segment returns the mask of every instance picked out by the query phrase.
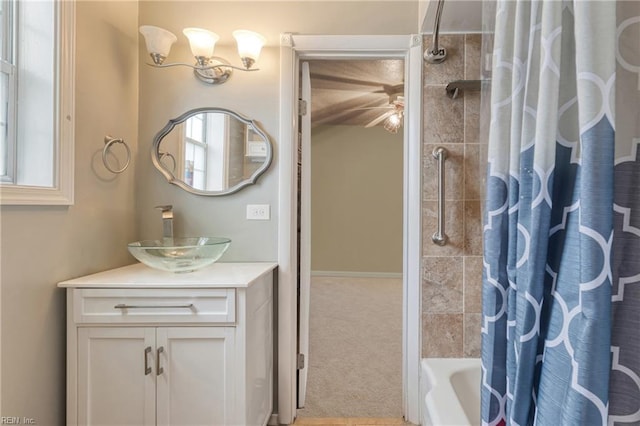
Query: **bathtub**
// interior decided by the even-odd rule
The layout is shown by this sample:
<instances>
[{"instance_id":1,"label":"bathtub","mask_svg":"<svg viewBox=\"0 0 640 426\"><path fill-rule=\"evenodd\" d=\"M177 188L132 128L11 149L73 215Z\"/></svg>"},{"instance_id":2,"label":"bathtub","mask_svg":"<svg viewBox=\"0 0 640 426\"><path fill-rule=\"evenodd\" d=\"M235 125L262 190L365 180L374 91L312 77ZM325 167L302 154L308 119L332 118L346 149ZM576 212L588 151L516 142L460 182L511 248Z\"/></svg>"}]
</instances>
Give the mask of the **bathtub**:
<instances>
[{"instance_id":1,"label":"bathtub","mask_svg":"<svg viewBox=\"0 0 640 426\"><path fill-rule=\"evenodd\" d=\"M463 426L480 425L480 402L481 372L480 359L472 358L427 358L421 360L421 383L420 387L422 406L422 426Z\"/></svg>"}]
</instances>

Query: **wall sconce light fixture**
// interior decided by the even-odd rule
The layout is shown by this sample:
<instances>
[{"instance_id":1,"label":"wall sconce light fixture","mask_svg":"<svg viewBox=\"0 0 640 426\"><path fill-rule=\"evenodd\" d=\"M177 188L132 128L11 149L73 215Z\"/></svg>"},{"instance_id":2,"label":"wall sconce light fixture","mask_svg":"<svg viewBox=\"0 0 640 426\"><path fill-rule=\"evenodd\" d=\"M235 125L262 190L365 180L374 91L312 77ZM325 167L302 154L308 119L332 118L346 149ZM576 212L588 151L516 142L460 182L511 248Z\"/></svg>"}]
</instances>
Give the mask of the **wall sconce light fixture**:
<instances>
[{"instance_id":1,"label":"wall sconce light fixture","mask_svg":"<svg viewBox=\"0 0 640 426\"><path fill-rule=\"evenodd\" d=\"M215 45L219 39L218 35L208 30L197 28L186 28L182 31L188 39L192 53L195 58L195 64L179 63L164 63L170 51L172 44L177 41L177 37L171 32L159 27L145 25L140 27L140 33L144 36L147 50L152 58L154 67L163 68L177 66L186 66L192 68L196 77L209 84L222 84L231 76L233 69L244 71L256 71L260 69L252 67L258 59L266 40L262 35L248 30L236 30L232 34L236 40L239 55L244 67L233 66L224 58L213 56Z\"/></svg>"}]
</instances>

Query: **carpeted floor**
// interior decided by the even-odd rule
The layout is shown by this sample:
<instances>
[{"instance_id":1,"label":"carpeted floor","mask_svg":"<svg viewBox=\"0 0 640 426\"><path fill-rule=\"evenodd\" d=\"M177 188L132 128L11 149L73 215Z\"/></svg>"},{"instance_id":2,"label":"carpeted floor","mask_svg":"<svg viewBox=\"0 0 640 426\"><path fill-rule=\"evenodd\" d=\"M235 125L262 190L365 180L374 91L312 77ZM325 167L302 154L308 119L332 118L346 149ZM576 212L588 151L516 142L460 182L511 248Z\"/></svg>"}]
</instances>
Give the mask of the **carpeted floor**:
<instances>
[{"instance_id":1,"label":"carpeted floor","mask_svg":"<svg viewBox=\"0 0 640 426\"><path fill-rule=\"evenodd\" d=\"M297 426L387 426L410 425L412 424L405 422L401 419L393 418L302 418L298 418L293 424Z\"/></svg>"},{"instance_id":2,"label":"carpeted floor","mask_svg":"<svg viewBox=\"0 0 640 426\"><path fill-rule=\"evenodd\" d=\"M310 328L310 345L307 396L304 409L298 411L299 418L319 417L402 418L402 279L313 277L311 287Z\"/></svg>"}]
</instances>

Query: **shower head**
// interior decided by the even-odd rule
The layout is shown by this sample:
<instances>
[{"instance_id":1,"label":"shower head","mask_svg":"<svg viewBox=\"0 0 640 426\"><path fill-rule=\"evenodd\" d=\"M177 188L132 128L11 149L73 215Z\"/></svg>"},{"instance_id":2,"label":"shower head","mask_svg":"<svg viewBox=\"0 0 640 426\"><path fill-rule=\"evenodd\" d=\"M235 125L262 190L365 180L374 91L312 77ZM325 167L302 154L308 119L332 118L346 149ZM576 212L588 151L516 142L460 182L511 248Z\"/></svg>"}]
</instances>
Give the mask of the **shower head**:
<instances>
[{"instance_id":1,"label":"shower head","mask_svg":"<svg viewBox=\"0 0 640 426\"><path fill-rule=\"evenodd\" d=\"M439 31L440 21L444 4L444 0L439 0L437 5L436 16L434 25L433 38L433 42L432 46L425 51L424 56L425 61L433 64L442 63L446 59L447 53L445 48L439 46Z\"/></svg>"}]
</instances>

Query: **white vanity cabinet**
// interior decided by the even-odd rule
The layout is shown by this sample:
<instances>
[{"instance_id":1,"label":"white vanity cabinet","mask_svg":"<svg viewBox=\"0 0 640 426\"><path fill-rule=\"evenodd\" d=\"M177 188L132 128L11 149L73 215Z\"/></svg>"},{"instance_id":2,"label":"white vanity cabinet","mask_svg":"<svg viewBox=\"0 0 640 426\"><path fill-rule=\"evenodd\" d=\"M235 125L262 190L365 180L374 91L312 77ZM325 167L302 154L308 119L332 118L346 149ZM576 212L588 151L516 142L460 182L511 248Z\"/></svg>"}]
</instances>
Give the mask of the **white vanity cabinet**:
<instances>
[{"instance_id":1,"label":"white vanity cabinet","mask_svg":"<svg viewBox=\"0 0 640 426\"><path fill-rule=\"evenodd\" d=\"M67 425L265 425L269 419L273 403L273 272L276 265L269 263L220 263L188 274L175 274L152 270L141 263L60 283L67 291Z\"/></svg>"},{"instance_id":2,"label":"white vanity cabinet","mask_svg":"<svg viewBox=\"0 0 640 426\"><path fill-rule=\"evenodd\" d=\"M213 425L244 424L244 419L234 420L231 403L234 387L234 365L235 334L233 327L83 327L78 329L78 411L77 424L82 425Z\"/></svg>"}]
</instances>

